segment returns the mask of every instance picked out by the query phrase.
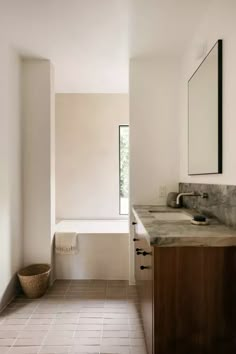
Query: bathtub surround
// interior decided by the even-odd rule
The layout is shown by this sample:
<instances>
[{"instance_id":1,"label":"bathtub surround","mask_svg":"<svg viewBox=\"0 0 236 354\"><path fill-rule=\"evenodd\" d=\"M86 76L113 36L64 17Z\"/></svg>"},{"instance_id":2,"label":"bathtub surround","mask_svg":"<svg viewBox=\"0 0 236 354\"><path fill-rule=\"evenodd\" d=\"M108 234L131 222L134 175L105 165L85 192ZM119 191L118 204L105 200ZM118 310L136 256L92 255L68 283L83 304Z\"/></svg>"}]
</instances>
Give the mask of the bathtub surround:
<instances>
[{"instance_id":1,"label":"bathtub surround","mask_svg":"<svg viewBox=\"0 0 236 354\"><path fill-rule=\"evenodd\" d=\"M22 66L22 82L23 126L23 183L24 205L24 264L26 266L32 263L51 263L51 246L54 232L55 216L54 209L55 205L54 186L55 188L54 175L54 136L55 132L54 123L54 97L53 70L50 61L38 59L24 59Z\"/></svg>"},{"instance_id":2,"label":"bathtub surround","mask_svg":"<svg viewBox=\"0 0 236 354\"><path fill-rule=\"evenodd\" d=\"M206 216L215 217L221 222L228 226L236 228L236 186L232 185L203 184L201 183L179 183L179 192L191 192L189 191L197 192L208 193L208 198L204 199L197 197L191 198L183 197L182 202L184 207L192 209L194 208Z\"/></svg>"},{"instance_id":3,"label":"bathtub surround","mask_svg":"<svg viewBox=\"0 0 236 354\"><path fill-rule=\"evenodd\" d=\"M79 252L75 255L62 255L56 254L55 259L56 279L86 279L127 280L129 279L129 239L128 234L93 234L79 234Z\"/></svg>"},{"instance_id":4,"label":"bathtub surround","mask_svg":"<svg viewBox=\"0 0 236 354\"><path fill-rule=\"evenodd\" d=\"M55 228L55 232L75 232L79 234L86 234L84 233L93 234L128 234L129 231L128 220L122 219L109 219L93 220L90 219L86 220L62 220L56 223Z\"/></svg>"},{"instance_id":5,"label":"bathtub surround","mask_svg":"<svg viewBox=\"0 0 236 354\"><path fill-rule=\"evenodd\" d=\"M128 279L129 267L129 255L128 251L129 245L129 233L128 220L62 220L56 224L55 228L56 232L56 237L62 233L76 232L78 234L79 250L78 255L63 255L55 254L56 270L56 275L58 279L119 279Z\"/></svg>"}]
</instances>

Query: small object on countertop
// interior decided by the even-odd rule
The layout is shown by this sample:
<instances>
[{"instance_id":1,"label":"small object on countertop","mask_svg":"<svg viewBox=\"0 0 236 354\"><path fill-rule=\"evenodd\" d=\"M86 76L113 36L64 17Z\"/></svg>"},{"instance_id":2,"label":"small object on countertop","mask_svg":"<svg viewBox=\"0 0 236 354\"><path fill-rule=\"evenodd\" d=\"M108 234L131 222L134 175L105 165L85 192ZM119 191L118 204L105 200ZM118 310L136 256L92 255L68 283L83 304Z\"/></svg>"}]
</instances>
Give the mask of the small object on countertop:
<instances>
[{"instance_id":1,"label":"small object on countertop","mask_svg":"<svg viewBox=\"0 0 236 354\"><path fill-rule=\"evenodd\" d=\"M179 205L176 204L176 201L178 194L177 192L170 192L169 194L168 192L167 201L167 206L174 208L177 208L181 207L181 204Z\"/></svg>"},{"instance_id":2,"label":"small object on countertop","mask_svg":"<svg viewBox=\"0 0 236 354\"><path fill-rule=\"evenodd\" d=\"M207 218L205 217L207 216L201 215L194 215L192 220L191 221L192 224L197 225L208 225L208 223L209 223Z\"/></svg>"},{"instance_id":3,"label":"small object on countertop","mask_svg":"<svg viewBox=\"0 0 236 354\"><path fill-rule=\"evenodd\" d=\"M206 220L206 216L202 215L194 215L193 218L193 220L201 222L205 222Z\"/></svg>"}]
</instances>

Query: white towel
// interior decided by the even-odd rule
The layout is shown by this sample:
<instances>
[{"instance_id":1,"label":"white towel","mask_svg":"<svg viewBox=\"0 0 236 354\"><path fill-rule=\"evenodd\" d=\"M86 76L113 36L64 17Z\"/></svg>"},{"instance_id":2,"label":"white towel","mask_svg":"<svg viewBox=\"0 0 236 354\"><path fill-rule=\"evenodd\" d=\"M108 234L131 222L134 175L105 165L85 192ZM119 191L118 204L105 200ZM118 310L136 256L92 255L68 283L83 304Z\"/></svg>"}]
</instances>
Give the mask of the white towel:
<instances>
[{"instance_id":1,"label":"white towel","mask_svg":"<svg viewBox=\"0 0 236 354\"><path fill-rule=\"evenodd\" d=\"M77 233L68 232L66 233L62 233L60 232L55 234L55 245L56 253L65 255L67 254L69 255L78 253L78 242Z\"/></svg>"}]
</instances>

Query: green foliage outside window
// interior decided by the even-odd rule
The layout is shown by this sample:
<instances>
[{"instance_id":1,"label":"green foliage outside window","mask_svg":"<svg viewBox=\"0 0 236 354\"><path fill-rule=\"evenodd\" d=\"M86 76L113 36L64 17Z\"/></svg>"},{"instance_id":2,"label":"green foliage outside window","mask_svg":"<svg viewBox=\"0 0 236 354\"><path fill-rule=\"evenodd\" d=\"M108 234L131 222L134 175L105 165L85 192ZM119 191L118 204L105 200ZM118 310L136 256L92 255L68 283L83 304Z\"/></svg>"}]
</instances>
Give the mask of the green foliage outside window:
<instances>
[{"instance_id":1,"label":"green foliage outside window","mask_svg":"<svg viewBox=\"0 0 236 354\"><path fill-rule=\"evenodd\" d=\"M128 198L129 194L129 127L127 126L120 126L120 197L123 198Z\"/></svg>"}]
</instances>

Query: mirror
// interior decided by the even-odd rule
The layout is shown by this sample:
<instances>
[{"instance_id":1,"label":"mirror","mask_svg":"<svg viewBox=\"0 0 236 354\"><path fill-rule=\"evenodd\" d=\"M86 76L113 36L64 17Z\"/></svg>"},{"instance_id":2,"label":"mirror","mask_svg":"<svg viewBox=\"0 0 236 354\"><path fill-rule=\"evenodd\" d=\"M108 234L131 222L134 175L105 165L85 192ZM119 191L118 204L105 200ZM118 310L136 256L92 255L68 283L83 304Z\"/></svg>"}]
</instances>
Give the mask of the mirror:
<instances>
[{"instance_id":1,"label":"mirror","mask_svg":"<svg viewBox=\"0 0 236 354\"><path fill-rule=\"evenodd\" d=\"M189 108L188 115L188 175L216 174L222 173L222 40L218 40L217 42L197 69L188 82L188 104Z\"/></svg>"}]
</instances>

